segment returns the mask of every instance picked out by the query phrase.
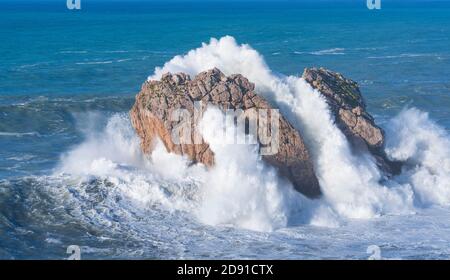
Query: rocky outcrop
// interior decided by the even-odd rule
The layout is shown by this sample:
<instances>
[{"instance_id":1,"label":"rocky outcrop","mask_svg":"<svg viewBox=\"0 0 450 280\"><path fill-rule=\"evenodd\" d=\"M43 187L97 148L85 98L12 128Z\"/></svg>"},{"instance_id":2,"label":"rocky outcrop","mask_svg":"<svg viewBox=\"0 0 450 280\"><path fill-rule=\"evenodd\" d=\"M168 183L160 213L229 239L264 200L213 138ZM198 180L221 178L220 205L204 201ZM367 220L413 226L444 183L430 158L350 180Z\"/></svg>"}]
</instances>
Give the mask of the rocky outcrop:
<instances>
[{"instance_id":1,"label":"rocky outcrop","mask_svg":"<svg viewBox=\"0 0 450 280\"><path fill-rule=\"evenodd\" d=\"M269 103L255 92L255 85L239 74L226 76L217 68L198 74L192 81L190 76L182 73L168 73L162 76L161 81L148 81L144 83L133 107L130 113L132 123L141 139L141 145L144 153L151 153L157 139L161 140L169 152L186 156L194 163L202 163L209 167L214 166L215 162L214 153L195 128L201 119L202 114L211 105L219 107L223 111L230 109L246 112L256 109L273 109ZM368 113L357 83L344 77L338 73L321 68L308 68L303 72L303 77L318 93L323 95L329 105L338 126L350 141L355 151L362 150L367 150L371 152L380 168L388 175L397 174L401 168L401 163L390 161L384 153L384 131L376 125L372 116ZM269 164L275 167L281 174L292 182L296 190L312 198L319 197L321 192L309 153L300 132L295 129L284 117L280 115L278 126L278 149L276 153L262 155L263 159ZM187 111L192 121L192 130L179 129L181 120L173 117L179 108ZM187 133L188 139L193 141L177 142L176 138ZM267 145L257 138L261 147ZM273 114L268 110L270 121ZM249 118L256 117L252 115L245 115Z\"/></svg>"},{"instance_id":2,"label":"rocky outcrop","mask_svg":"<svg viewBox=\"0 0 450 280\"><path fill-rule=\"evenodd\" d=\"M172 132L179 123L174 120L173 115L176 109L186 109L193 117L194 126L200 120L195 117L195 110L205 111L208 106L213 105L217 106L223 110L228 109L242 109L244 112L251 109L272 109L271 105L263 98L255 93L255 86L241 75L237 74L227 77L217 68L198 74L192 81L188 75L181 73L173 74L169 73L164 75L160 81L148 81L144 83L130 114L133 125L141 139L142 150L147 153L151 152L157 138L161 139L168 151L189 157L193 162L199 162L209 166L214 166L214 153L204 141L188 143L177 143ZM293 183L295 189L309 197L318 197L321 193L318 181L315 175L313 165L308 151L300 134L284 117L280 115L279 122L279 143L277 153L262 156L265 161L276 168L279 172ZM197 137L197 131L192 130L189 136L193 139ZM199 109L195 105L197 101L201 101L202 105Z\"/></svg>"},{"instance_id":3,"label":"rocky outcrop","mask_svg":"<svg viewBox=\"0 0 450 280\"><path fill-rule=\"evenodd\" d=\"M399 173L401 168L401 163L390 161L385 154L384 149L384 132L380 127L376 125L373 118L366 110L366 106L358 86L356 82L346 78L340 74L323 68L306 68L302 77L315 89L316 89L325 97L336 120L337 124L356 149L367 149L372 153L376 160L379 167L384 171L386 175L390 175Z\"/></svg>"}]
</instances>

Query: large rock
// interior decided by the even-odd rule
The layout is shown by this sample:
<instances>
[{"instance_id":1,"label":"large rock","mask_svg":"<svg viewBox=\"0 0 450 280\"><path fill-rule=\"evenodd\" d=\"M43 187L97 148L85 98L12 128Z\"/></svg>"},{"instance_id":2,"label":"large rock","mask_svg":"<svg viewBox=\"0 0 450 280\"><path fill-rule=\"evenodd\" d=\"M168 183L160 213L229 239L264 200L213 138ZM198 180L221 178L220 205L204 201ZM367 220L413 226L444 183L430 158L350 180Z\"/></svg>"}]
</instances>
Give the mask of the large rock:
<instances>
[{"instance_id":1,"label":"large rock","mask_svg":"<svg viewBox=\"0 0 450 280\"><path fill-rule=\"evenodd\" d=\"M161 139L168 151L189 157L193 162L200 162L210 167L214 165L214 154L207 143L195 144L177 143L174 139L172 133L174 129L178 124L172 117L175 110L181 108L188 110L192 114L199 109L195 107L195 101L200 101L207 106L201 106L200 111L205 111L209 104L215 105L222 109L241 109L245 111L252 109L272 109L271 105L263 98L255 93L253 84L244 77L238 74L227 77L216 68L199 74L192 81L188 75L181 73L173 74L169 73L164 75L160 81L148 81L143 84L142 88L130 113L133 125L141 139L142 148L144 152L151 153L157 138ZM295 189L309 197L318 197L321 193L318 181L315 175L313 165L308 151L300 134L282 115L279 120L279 144L277 153L262 156L265 161L275 167L279 172L293 183ZM191 134L192 140L196 137L195 133L192 129ZM194 119L193 123L198 123L199 119Z\"/></svg>"},{"instance_id":2,"label":"large rock","mask_svg":"<svg viewBox=\"0 0 450 280\"><path fill-rule=\"evenodd\" d=\"M376 125L373 118L366 110L366 106L358 86L356 82L346 78L340 74L323 68L306 68L302 76L312 87L316 89L325 97L336 120L337 124L356 149L368 149L375 158L379 167L388 175L396 174L400 172L401 166L400 162L393 162L388 159L384 151L384 132L380 127Z\"/></svg>"}]
</instances>

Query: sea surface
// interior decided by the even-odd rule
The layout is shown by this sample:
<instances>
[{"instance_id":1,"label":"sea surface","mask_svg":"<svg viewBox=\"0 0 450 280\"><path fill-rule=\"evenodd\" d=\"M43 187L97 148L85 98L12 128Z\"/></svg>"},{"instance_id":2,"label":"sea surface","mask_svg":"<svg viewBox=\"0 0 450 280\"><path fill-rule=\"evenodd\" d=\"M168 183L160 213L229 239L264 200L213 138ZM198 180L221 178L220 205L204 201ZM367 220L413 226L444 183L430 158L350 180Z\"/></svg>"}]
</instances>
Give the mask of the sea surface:
<instances>
[{"instance_id":1,"label":"sea surface","mask_svg":"<svg viewBox=\"0 0 450 280\"><path fill-rule=\"evenodd\" d=\"M68 245L80 246L82 259L189 259L193 258L298 259L368 259L378 247L383 258L406 259L450 259L450 251L450 2L382 1L382 10L368 10L364 0L348 2L174 2L82 1L82 10L68 10L65 0L56 1L0 1L0 259L65 259ZM292 103L292 121L310 132L318 174L327 192L322 201L311 201L295 193L268 170L253 167L261 164L258 160L245 162L243 170L232 168L240 164L239 158L223 158L222 169L213 174L186 166L184 161L159 149L151 160L140 153L139 142L130 124L128 113L142 84L149 76L157 79L159 70L181 69L193 74L214 65L226 72L241 72L263 88L267 78L290 87L297 103ZM305 67L327 67L358 82L370 112L387 132L387 150L391 157L408 161L410 168L397 178L383 184L366 156L353 155L328 116L327 110L313 110L309 105L319 102L296 80ZM274 101L283 103L285 96L274 91ZM320 133L326 128L333 143ZM171 59L180 54L178 67ZM337 172L343 166L350 167L344 172Z\"/></svg>"}]
</instances>

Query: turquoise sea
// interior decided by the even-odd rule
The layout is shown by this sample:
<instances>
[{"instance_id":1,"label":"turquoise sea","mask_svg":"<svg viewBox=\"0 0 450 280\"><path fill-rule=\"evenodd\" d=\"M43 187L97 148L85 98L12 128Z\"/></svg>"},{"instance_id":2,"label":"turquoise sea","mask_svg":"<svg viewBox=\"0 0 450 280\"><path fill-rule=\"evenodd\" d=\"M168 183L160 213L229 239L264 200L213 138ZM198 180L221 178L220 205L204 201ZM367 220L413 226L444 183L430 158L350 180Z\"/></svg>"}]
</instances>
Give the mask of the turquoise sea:
<instances>
[{"instance_id":1,"label":"turquoise sea","mask_svg":"<svg viewBox=\"0 0 450 280\"><path fill-rule=\"evenodd\" d=\"M54 1L0 1L0 259L67 259L66 247L70 245L80 245L83 258L282 258L299 259L346 258L365 259L369 257L368 246L378 245L384 258L409 258L450 259L450 185L440 185L438 194L425 202L414 196L414 213L404 214L380 211L376 217L358 219L339 217L339 225L325 226L290 217L285 224L261 231L241 227L232 221L211 225L197 218L195 192L197 181L166 179L137 166L134 146L137 142L127 115L142 84L154 71L176 56L209 43L211 38L233 37L237 44L247 44L261 55L274 75L299 76L305 67L326 67L358 82L370 112L380 125L388 129L389 121L406 108L415 108L428 114L426 122L403 118L426 131L433 130L441 142L424 145L427 135L415 142L419 150L442 145L441 156L434 164L443 166L444 170L430 171L435 181L450 177L450 164L446 156L450 121L450 1L383 1L381 10L368 10L365 0L345 1L263 1L223 1L107 1L81 0L82 10L68 10L64 0ZM69 171L90 163L100 167L90 174ZM307 206L286 205L289 211L303 212ZM111 170L96 164L103 161L114 166ZM411 129L411 137L422 133Z\"/></svg>"}]
</instances>

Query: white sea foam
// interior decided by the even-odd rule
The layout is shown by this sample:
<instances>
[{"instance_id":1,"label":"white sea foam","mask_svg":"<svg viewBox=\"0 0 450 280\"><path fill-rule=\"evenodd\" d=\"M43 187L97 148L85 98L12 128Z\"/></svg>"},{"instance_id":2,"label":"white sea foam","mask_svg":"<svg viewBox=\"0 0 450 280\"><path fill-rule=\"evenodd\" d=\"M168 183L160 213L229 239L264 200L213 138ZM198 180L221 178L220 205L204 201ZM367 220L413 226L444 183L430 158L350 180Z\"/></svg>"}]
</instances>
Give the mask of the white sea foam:
<instances>
[{"instance_id":1,"label":"white sea foam","mask_svg":"<svg viewBox=\"0 0 450 280\"><path fill-rule=\"evenodd\" d=\"M167 211L179 210L188 211L205 223L213 225L226 224L259 231L267 231L286 226L288 221L289 207L292 203L300 203L301 195L293 191L289 184L277 176L275 170L260 161L256 146L236 145L220 145L220 136L213 133L218 130L217 114L221 114L218 109L207 111L202 122L202 133L211 144L211 148L215 152L217 165L209 171L201 165L189 166L188 160L180 156L168 153L162 143L158 142L150 158L146 158L140 151L139 140L134 133L127 116L118 114L111 117L103 130L97 131L97 127L86 124L99 122L98 114L91 114L79 124L83 129L87 140L63 156L59 167L55 170L55 174L69 174L75 178L89 180L92 176L110 181L120 188L124 196L131 198L139 205L163 205Z\"/></svg>"},{"instance_id":2,"label":"white sea foam","mask_svg":"<svg viewBox=\"0 0 450 280\"><path fill-rule=\"evenodd\" d=\"M344 54L345 49L343 48L331 48L333 49L329 49L317 51L311 52L311 54L316 55L344 55L345 53Z\"/></svg>"},{"instance_id":3,"label":"white sea foam","mask_svg":"<svg viewBox=\"0 0 450 280\"><path fill-rule=\"evenodd\" d=\"M439 57L439 54L431 53L402 53L404 54L395 55L377 56L370 56L367 58L372 59L387 59L402 58L406 58L425 57Z\"/></svg>"},{"instance_id":4,"label":"white sea foam","mask_svg":"<svg viewBox=\"0 0 450 280\"><path fill-rule=\"evenodd\" d=\"M82 175L104 176L119 186L127 197L131 197L143 205L153 204L164 205L167 209L187 211L204 223L215 225L231 225L256 230L271 230L297 223L307 223L323 226L338 226L341 220L348 218L371 218L386 214L406 214L415 212L415 208L431 204L449 205L450 201L449 188L449 139L443 130L431 122L425 114L415 110L407 110L390 122L387 132L387 152L392 158L408 161L403 173L396 178L380 183L381 175L372 157L366 153L354 153L346 138L336 125L325 100L302 79L294 76L287 77L276 75L271 71L260 54L248 45L238 45L232 37L224 37L219 40L214 39L183 56L177 56L155 71L148 79L158 79L166 72L184 72L193 76L202 71L217 67L227 74L241 73L256 85L256 91L278 107L293 125L301 131L312 156L315 168L324 196L319 200L310 201L293 190L291 185L282 178L278 177L274 169L261 161L254 147L239 145L224 146L216 141L220 115L217 110L209 109L202 120L203 134L215 153L216 166L208 170L200 165L189 166L187 159L168 153L160 143L149 160L141 154L138 140L126 117L113 116L102 133L87 133L87 140L63 157L60 172Z\"/></svg>"},{"instance_id":5,"label":"white sea foam","mask_svg":"<svg viewBox=\"0 0 450 280\"><path fill-rule=\"evenodd\" d=\"M84 54L88 52L89 51L81 50L75 50L69 51L71 50L67 50L65 51L61 51L57 53L62 54Z\"/></svg>"},{"instance_id":6,"label":"white sea foam","mask_svg":"<svg viewBox=\"0 0 450 280\"><path fill-rule=\"evenodd\" d=\"M228 74L240 73L256 84L257 92L261 94L280 107L285 116L300 130L305 137L314 159L316 171L322 188L325 195L323 201L330 205L331 209L340 215L352 218L368 218L387 213L407 213L412 211L412 195L409 186L402 186L392 183L388 185L379 185L380 174L369 155L353 155L346 138L335 125L325 101L303 79L296 77L279 77L273 74L262 57L248 45L238 45L232 37L224 37L219 40L212 39L210 44L204 44L201 48L190 51L186 56L178 56L165 64L163 68L157 68L154 75L148 79L156 79L166 72L186 72L194 75L202 71L216 67Z\"/></svg>"},{"instance_id":7,"label":"white sea foam","mask_svg":"<svg viewBox=\"0 0 450 280\"><path fill-rule=\"evenodd\" d=\"M402 111L396 118L390 121L387 128L387 153L394 159L404 161L407 163L399 179L409 182L413 186L416 197L419 203L427 205L431 204L450 205L450 139L446 131L429 119L428 114L417 109L413 108Z\"/></svg>"},{"instance_id":8,"label":"white sea foam","mask_svg":"<svg viewBox=\"0 0 450 280\"><path fill-rule=\"evenodd\" d=\"M289 205L301 197L293 193L290 185L278 177L275 170L260 160L256 145L237 145L223 144L221 134L224 115L220 110L213 108L206 112L200 124L201 132L215 154L216 166L205 174L202 202L197 214L203 222L214 225L223 224L233 224L249 229L266 231L287 226L289 214ZM228 132L234 127L227 127Z\"/></svg>"},{"instance_id":9,"label":"white sea foam","mask_svg":"<svg viewBox=\"0 0 450 280\"><path fill-rule=\"evenodd\" d=\"M294 54L298 54L300 55L305 54L321 56L326 55L345 55L345 49L343 48L333 48L331 49L327 49L316 51L307 52L301 51L294 51Z\"/></svg>"},{"instance_id":10,"label":"white sea foam","mask_svg":"<svg viewBox=\"0 0 450 280\"><path fill-rule=\"evenodd\" d=\"M9 137L17 137L34 136L38 136L39 138L40 134L37 132L22 132L24 133L16 132L0 132L0 136Z\"/></svg>"},{"instance_id":11,"label":"white sea foam","mask_svg":"<svg viewBox=\"0 0 450 280\"><path fill-rule=\"evenodd\" d=\"M90 65L105 64L110 64L114 62L112 61L90 61L88 62L78 62L75 64L80 65Z\"/></svg>"}]
</instances>

